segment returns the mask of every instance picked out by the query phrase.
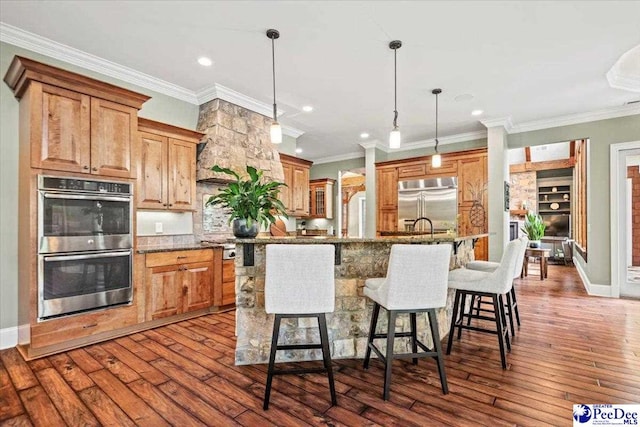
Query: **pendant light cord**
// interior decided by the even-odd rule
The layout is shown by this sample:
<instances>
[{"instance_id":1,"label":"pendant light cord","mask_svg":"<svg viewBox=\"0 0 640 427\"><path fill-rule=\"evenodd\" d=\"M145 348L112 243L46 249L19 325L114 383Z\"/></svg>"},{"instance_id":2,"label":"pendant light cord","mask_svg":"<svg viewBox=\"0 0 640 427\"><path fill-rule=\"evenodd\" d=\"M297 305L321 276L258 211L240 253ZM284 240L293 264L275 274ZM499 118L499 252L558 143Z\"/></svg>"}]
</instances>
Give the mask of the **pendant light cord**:
<instances>
[{"instance_id":1,"label":"pendant light cord","mask_svg":"<svg viewBox=\"0 0 640 427\"><path fill-rule=\"evenodd\" d=\"M397 106L397 48L394 48L394 118L393 123L394 129L397 128L397 119L398 115Z\"/></svg>"},{"instance_id":2,"label":"pendant light cord","mask_svg":"<svg viewBox=\"0 0 640 427\"><path fill-rule=\"evenodd\" d=\"M277 122L277 116L276 95L276 88L275 67L275 54L274 39L275 38L271 37L272 45L272 65L273 87L273 116L274 122Z\"/></svg>"},{"instance_id":3,"label":"pendant light cord","mask_svg":"<svg viewBox=\"0 0 640 427\"><path fill-rule=\"evenodd\" d=\"M438 93L436 93L436 127L435 146L435 153L438 154L438 143L439 145L438 136Z\"/></svg>"}]
</instances>

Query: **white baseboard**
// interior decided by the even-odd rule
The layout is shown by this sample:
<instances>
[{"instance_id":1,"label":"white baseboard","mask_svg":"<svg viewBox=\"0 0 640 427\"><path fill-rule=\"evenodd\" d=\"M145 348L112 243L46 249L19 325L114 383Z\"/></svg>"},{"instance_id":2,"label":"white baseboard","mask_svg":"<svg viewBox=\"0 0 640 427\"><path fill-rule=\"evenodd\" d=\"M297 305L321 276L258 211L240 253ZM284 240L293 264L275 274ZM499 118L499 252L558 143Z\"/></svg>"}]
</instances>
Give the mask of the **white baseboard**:
<instances>
[{"instance_id":1,"label":"white baseboard","mask_svg":"<svg viewBox=\"0 0 640 427\"><path fill-rule=\"evenodd\" d=\"M10 348L16 346L18 341L18 326L0 329L0 350Z\"/></svg>"},{"instance_id":2,"label":"white baseboard","mask_svg":"<svg viewBox=\"0 0 640 427\"><path fill-rule=\"evenodd\" d=\"M573 262L586 290L589 295L594 296L612 297L612 287L608 285L596 284L592 283L587 276L581 265L574 256Z\"/></svg>"}]
</instances>

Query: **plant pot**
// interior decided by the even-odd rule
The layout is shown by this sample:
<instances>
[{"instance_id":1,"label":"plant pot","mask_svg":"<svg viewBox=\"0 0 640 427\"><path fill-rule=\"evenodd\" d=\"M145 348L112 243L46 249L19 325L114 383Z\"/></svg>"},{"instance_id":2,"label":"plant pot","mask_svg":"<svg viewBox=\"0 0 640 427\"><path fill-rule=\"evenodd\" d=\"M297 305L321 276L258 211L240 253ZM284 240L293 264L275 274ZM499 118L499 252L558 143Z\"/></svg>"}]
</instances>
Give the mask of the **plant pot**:
<instances>
[{"instance_id":1,"label":"plant pot","mask_svg":"<svg viewBox=\"0 0 640 427\"><path fill-rule=\"evenodd\" d=\"M541 246L541 241L539 240L533 240L529 242L529 247L532 248L540 248Z\"/></svg>"},{"instance_id":2,"label":"plant pot","mask_svg":"<svg viewBox=\"0 0 640 427\"><path fill-rule=\"evenodd\" d=\"M258 222L254 221L251 222L251 227L247 227L247 219L235 219L233 222L233 233L235 237L242 238L255 238L259 231Z\"/></svg>"}]
</instances>

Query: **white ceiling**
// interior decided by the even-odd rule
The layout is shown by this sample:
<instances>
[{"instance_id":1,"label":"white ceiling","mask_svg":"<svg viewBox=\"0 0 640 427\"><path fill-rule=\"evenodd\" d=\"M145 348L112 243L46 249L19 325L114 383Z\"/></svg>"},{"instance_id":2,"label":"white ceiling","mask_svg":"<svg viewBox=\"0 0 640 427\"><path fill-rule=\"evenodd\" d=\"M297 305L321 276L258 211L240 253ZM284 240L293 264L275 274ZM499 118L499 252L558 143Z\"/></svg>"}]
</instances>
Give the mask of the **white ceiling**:
<instances>
[{"instance_id":1,"label":"white ceiling","mask_svg":"<svg viewBox=\"0 0 640 427\"><path fill-rule=\"evenodd\" d=\"M271 101L271 44L264 31L276 27L282 35L276 42L277 93L279 107L285 110L281 123L306 131L298 140L304 156L312 160L362 151L359 134L365 131L374 139L386 142L393 118L393 51L387 47L390 40L400 39L404 46L398 50L398 121L405 143L431 139L435 136L435 100L430 90L441 86L439 133L440 137L485 130L479 121L510 116L515 125L564 116L613 109L640 98L640 93L610 87L606 74L621 56L640 44L640 1L509 2L503 1L446 2L392 1L347 2L207 1L1 1L0 19L5 23L174 84L196 94L218 83L269 105ZM203 54L213 59L215 65L206 69L195 62ZM303 113L302 105L313 105L313 113ZM483 116L470 116L473 109L485 110ZM471 100L455 100L466 93L474 96Z\"/></svg>"}]
</instances>

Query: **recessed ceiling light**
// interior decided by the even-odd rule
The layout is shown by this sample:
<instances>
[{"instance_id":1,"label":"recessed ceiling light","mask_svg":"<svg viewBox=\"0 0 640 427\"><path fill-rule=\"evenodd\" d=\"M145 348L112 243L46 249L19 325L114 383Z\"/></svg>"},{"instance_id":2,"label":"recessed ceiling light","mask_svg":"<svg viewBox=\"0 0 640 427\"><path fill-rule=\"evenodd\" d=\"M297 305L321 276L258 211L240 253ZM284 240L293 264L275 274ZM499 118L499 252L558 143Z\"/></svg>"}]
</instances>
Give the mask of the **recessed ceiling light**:
<instances>
[{"instance_id":1,"label":"recessed ceiling light","mask_svg":"<svg viewBox=\"0 0 640 427\"><path fill-rule=\"evenodd\" d=\"M302 109L305 112L311 112L313 111L313 107L311 106L305 105L307 106L303 106Z\"/></svg>"},{"instance_id":2,"label":"recessed ceiling light","mask_svg":"<svg viewBox=\"0 0 640 427\"><path fill-rule=\"evenodd\" d=\"M297 152L298 154L303 152L302 148L296 148L295 150L296 154Z\"/></svg>"},{"instance_id":3,"label":"recessed ceiling light","mask_svg":"<svg viewBox=\"0 0 640 427\"><path fill-rule=\"evenodd\" d=\"M360 134L360 138L365 139L369 137L370 136L369 133L364 132Z\"/></svg>"},{"instance_id":4,"label":"recessed ceiling light","mask_svg":"<svg viewBox=\"0 0 640 427\"><path fill-rule=\"evenodd\" d=\"M477 116L483 114L483 110L482 110L476 109L478 110L474 110L470 113L474 116Z\"/></svg>"},{"instance_id":5,"label":"recessed ceiling light","mask_svg":"<svg viewBox=\"0 0 640 427\"><path fill-rule=\"evenodd\" d=\"M205 66L210 66L214 63L213 62L210 58L206 57L199 57L198 60L197 60L200 65Z\"/></svg>"}]
</instances>

